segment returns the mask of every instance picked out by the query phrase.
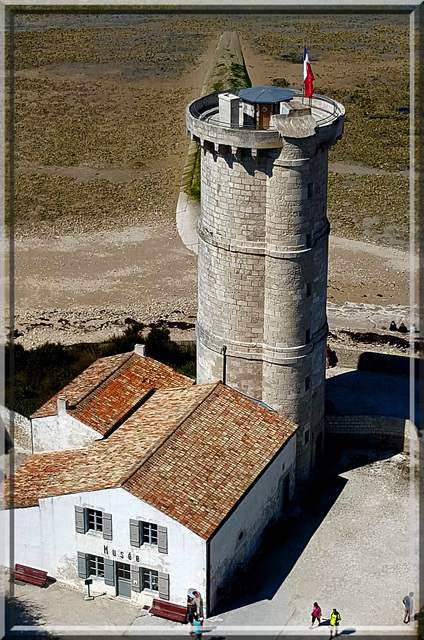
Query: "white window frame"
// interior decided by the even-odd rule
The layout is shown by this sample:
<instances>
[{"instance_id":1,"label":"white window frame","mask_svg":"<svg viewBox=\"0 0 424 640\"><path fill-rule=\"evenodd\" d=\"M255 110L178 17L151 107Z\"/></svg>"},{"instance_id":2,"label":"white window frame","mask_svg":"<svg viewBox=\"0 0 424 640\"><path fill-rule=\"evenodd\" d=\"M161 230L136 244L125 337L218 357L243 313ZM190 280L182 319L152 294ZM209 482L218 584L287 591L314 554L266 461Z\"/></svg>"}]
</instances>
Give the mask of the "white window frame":
<instances>
[{"instance_id":1,"label":"white window frame","mask_svg":"<svg viewBox=\"0 0 424 640\"><path fill-rule=\"evenodd\" d=\"M141 590L153 593L159 593L159 571L142 567L142 571ZM156 589L152 588L153 578L156 578ZM149 576L148 577L149 586L145 586L145 576Z\"/></svg>"}]
</instances>

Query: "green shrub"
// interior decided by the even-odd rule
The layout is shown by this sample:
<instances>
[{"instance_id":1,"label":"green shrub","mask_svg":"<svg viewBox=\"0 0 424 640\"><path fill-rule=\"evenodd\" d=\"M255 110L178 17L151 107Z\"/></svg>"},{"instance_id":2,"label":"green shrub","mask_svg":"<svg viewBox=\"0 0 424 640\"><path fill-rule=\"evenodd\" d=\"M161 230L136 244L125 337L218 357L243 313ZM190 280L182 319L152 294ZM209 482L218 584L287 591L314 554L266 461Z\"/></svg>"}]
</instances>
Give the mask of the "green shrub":
<instances>
[{"instance_id":1,"label":"green shrub","mask_svg":"<svg viewBox=\"0 0 424 640\"><path fill-rule=\"evenodd\" d=\"M121 336L116 336L106 342L95 344L78 344L69 346L47 343L34 349L26 350L19 343L12 346L8 343L5 347L5 403L8 408L28 417L72 380L79 375L98 358L133 351L136 343L146 342L146 355L166 364L187 376L195 378L195 366L196 350L194 345L181 346L170 339L169 328L152 328L144 341L142 334L145 325L138 323L132 323Z\"/></svg>"},{"instance_id":2,"label":"green shrub","mask_svg":"<svg viewBox=\"0 0 424 640\"><path fill-rule=\"evenodd\" d=\"M201 176L201 151L200 147L197 147L193 167L191 182L189 189L189 195L196 201L200 202Z\"/></svg>"}]
</instances>

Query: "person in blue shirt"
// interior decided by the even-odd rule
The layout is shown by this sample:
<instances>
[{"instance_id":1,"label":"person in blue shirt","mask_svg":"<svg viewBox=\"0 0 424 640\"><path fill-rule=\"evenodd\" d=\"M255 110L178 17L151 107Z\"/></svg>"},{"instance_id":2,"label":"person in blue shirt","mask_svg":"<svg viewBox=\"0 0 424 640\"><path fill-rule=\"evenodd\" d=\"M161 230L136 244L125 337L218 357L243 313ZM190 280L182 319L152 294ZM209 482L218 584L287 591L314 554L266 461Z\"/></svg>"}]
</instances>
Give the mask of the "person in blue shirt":
<instances>
[{"instance_id":1,"label":"person in blue shirt","mask_svg":"<svg viewBox=\"0 0 424 640\"><path fill-rule=\"evenodd\" d=\"M192 623L192 630L190 631L190 635L193 636L198 639L201 640L202 636L202 628L203 620L199 618L198 614L195 614Z\"/></svg>"}]
</instances>

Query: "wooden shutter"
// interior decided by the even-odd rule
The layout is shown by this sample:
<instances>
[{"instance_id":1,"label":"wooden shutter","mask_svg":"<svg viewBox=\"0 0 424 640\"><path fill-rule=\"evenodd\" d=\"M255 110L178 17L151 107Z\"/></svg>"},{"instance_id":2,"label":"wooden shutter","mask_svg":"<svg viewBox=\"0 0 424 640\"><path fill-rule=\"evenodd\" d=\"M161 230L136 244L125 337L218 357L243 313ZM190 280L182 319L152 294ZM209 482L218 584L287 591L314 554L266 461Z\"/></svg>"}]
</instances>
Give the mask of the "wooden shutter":
<instances>
[{"instance_id":1,"label":"wooden shutter","mask_svg":"<svg viewBox=\"0 0 424 640\"><path fill-rule=\"evenodd\" d=\"M115 582L115 564L113 560L106 558L104 560L104 580L106 585L114 586Z\"/></svg>"},{"instance_id":2,"label":"wooden shutter","mask_svg":"<svg viewBox=\"0 0 424 640\"><path fill-rule=\"evenodd\" d=\"M158 572L158 584L159 598L163 599L164 600L168 600L170 599L169 594L169 574Z\"/></svg>"},{"instance_id":3,"label":"wooden shutter","mask_svg":"<svg viewBox=\"0 0 424 640\"><path fill-rule=\"evenodd\" d=\"M130 545L135 547L139 547L141 546L140 523L140 522L134 519L130 519L129 521L130 537Z\"/></svg>"},{"instance_id":4,"label":"wooden shutter","mask_svg":"<svg viewBox=\"0 0 424 640\"><path fill-rule=\"evenodd\" d=\"M138 567L133 567L132 565L131 570L131 589L135 592L140 592L141 590L141 569Z\"/></svg>"},{"instance_id":5,"label":"wooden shutter","mask_svg":"<svg viewBox=\"0 0 424 640\"><path fill-rule=\"evenodd\" d=\"M75 524L76 532L84 534L87 532L87 524L86 509L80 506L75 506Z\"/></svg>"},{"instance_id":6,"label":"wooden shutter","mask_svg":"<svg viewBox=\"0 0 424 640\"><path fill-rule=\"evenodd\" d=\"M168 543L167 528L162 526L158 525L158 551L161 553L167 554L168 552Z\"/></svg>"},{"instance_id":7,"label":"wooden shutter","mask_svg":"<svg viewBox=\"0 0 424 640\"><path fill-rule=\"evenodd\" d=\"M81 552L77 552L78 570L78 575L80 578L87 579L89 575L89 569L88 554L83 553Z\"/></svg>"},{"instance_id":8,"label":"wooden shutter","mask_svg":"<svg viewBox=\"0 0 424 640\"><path fill-rule=\"evenodd\" d=\"M111 540L113 539L112 534L112 515L108 513L103 513L102 515L103 529L103 538L107 540Z\"/></svg>"}]
</instances>

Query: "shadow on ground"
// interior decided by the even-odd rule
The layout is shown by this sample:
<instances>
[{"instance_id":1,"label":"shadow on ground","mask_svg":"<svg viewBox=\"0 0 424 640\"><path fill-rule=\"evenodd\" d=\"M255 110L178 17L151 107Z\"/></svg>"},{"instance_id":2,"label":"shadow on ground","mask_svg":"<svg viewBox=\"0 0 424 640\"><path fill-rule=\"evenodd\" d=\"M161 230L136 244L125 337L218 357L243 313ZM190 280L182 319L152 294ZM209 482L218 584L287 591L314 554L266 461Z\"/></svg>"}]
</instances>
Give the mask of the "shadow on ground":
<instances>
[{"instance_id":1,"label":"shadow on ground","mask_svg":"<svg viewBox=\"0 0 424 640\"><path fill-rule=\"evenodd\" d=\"M57 639L59 637L41 629L40 631L29 629L31 627L36 627L41 624L42 616L41 610L35 605L26 603L9 596L6 596L4 600L5 614L5 633L4 640L9 640L13 638L23 636L28 639L35 638ZM26 627L21 630L17 630L16 627Z\"/></svg>"},{"instance_id":2,"label":"shadow on ground","mask_svg":"<svg viewBox=\"0 0 424 640\"><path fill-rule=\"evenodd\" d=\"M266 599L271 600L294 566L313 535L330 510L342 491L347 481L336 474L320 472L316 474L316 479L302 494L295 497L296 504L291 507L289 512L278 521L265 535L264 542L259 553L249 565L248 570L243 581L236 581L229 585L229 599L222 601L213 614L222 613ZM278 573L274 570L278 565Z\"/></svg>"},{"instance_id":3,"label":"shadow on ground","mask_svg":"<svg viewBox=\"0 0 424 640\"><path fill-rule=\"evenodd\" d=\"M340 451L327 453L311 482L297 491L289 510L265 535L261 550L250 563L242 580L236 580L229 584L229 592L226 599L222 599L213 612L213 616L264 600L272 600L275 595L299 559L310 540L320 526L349 481L339 475L351 469L389 458L399 452L395 449L385 448L345 450L340 456ZM345 629L343 633L354 633L354 630Z\"/></svg>"},{"instance_id":4,"label":"shadow on ground","mask_svg":"<svg viewBox=\"0 0 424 640\"><path fill-rule=\"evenodd\" d=\"M382 416L409 419L410 413L409 399L410 389L410 383L409 378L405 376L356 370L327 379L326 386L326 414L347 416L360 415ZM418 380L416 383L415 398L418 399ZM418 403L416 402L415 411L418 416Z\"/></svg>"},{"instance_id":5,"label":"shadow on ground","mask_svg":"<svg viewBox=\"0 0 424 640\"><path fill-rule=\"evenodd\" d=\"M331 377L326 379L326 414L348 416L361 415L384 416L405 419L410 419L410 378L409 371L410 363L409 358L386 354L363 352L360 356L356 370ZM417 360L415 366L415 387L413 391L416 400L415 405L415 414L418 424L418 400L419 382L418 377L419 369Z\"/></svg>"}]
</instances>

